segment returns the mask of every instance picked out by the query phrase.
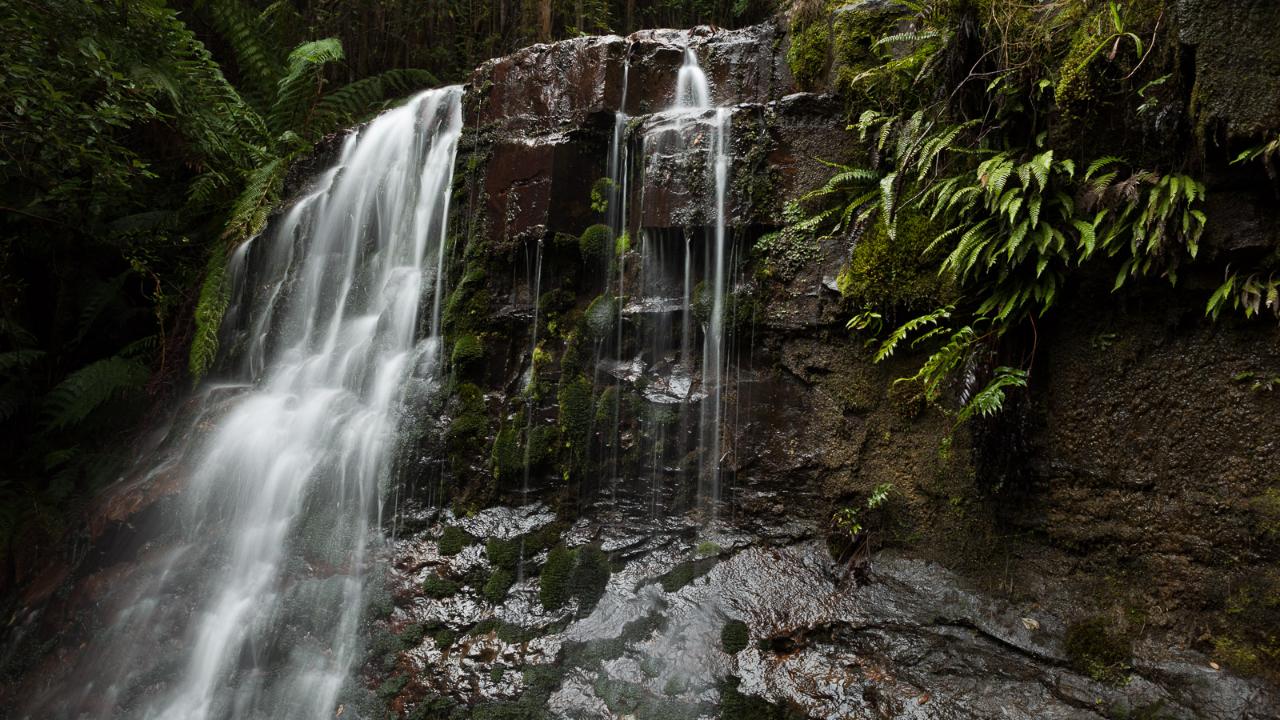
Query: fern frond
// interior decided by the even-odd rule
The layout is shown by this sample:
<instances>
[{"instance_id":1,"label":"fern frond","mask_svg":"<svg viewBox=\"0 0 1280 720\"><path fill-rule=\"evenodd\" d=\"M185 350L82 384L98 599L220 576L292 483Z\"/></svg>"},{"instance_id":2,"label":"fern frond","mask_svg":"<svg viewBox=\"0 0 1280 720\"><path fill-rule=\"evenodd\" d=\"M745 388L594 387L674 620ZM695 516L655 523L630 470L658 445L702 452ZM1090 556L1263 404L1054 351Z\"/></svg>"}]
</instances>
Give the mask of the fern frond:
<instances>
[{"instance_id":1,"label":"fern frond","mask_svg":"<svg viewBox=\"0 0 1280 720\"><path fill-rule=\"evenodd\" d=\"M226 279L226 254L216 249L211 255L206 266L205 277L194 314L195 330L189 352L188 367L194 381L198 381L212 366L218 350L218 332L230 298L230 289Z\"/></svg>"},{"instance_id":2,"label":"fern frond","mask_svg":"<svg viewBox=\"0 0 1280 720\"><path fill-rule=\"evenodd\" d=\"M267 117L269 127L277 136L291 130L304 137L313 137L309 130L310 116L321 95L321 70L326 64L342 60L344 55L341 43L336 37L302 43L289 54L287 73L278 81L273 102Z\"/></svg>"},{"instance_id":3,"label":"fern frond","mask_svg":"<svg viewBox=\"0 0 1280 720\"><path fill-rule=\"evenodd\" d=\"M110 357L90 364L67 376L40 400L45 427L51 430L65 429L81 422L91 413L103 404L145 384L150 375L149 369L137 361L120 357Z\"/></svg>"},{"instance_id":4,"label":"fern frond","mask_svg":"<svg viewBox=\"0 0 1280 720\"><path fill-rule=\"evenodd\" d=\"M1012 388L1026 388L1028 376L1026 371L1006 366L996 367L990 382L963 406L957 416L957 425L976 416L987 417L993 416L1002 410L1006 396L1006 390Z\"/></svg>"}]
</instances>

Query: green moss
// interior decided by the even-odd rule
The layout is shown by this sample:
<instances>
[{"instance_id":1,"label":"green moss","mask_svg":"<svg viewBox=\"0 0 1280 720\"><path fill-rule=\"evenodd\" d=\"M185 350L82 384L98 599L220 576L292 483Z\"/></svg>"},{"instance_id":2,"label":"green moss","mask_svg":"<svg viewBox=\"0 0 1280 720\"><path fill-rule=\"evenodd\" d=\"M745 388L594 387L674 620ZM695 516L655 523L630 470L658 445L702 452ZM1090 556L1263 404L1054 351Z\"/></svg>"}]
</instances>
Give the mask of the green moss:
<instances>
[{"instance_id":1,"label":"green moss","mask_svg":"<svg viewBox=\"0 0 1280 720\"><path fill-rule=\"evenodd\" d=\"M398 636L401 649L410 649L420 645L425 636L425 630L423 625L419 623L414 623L405 627Z\"/></svg>"},{"instance_id":2,"label":"green moss","mask_svg":"<svg viewBox=\"0 0 1280 720\"><path fill-rule=\"evenodd\" d=\"M579 251L584 261L593 262L603 260L607 251L612 248L614 238L612 231L606 224L596 224L586 229L579 238Z\"/></svg>"},{"instance_id":3,"label":"green moss","mask_svg":"<svg viewBox=\"0 0 1280 720\"><path fill-rule=\"evenodd\" d=\"M445 436L451 464L456 474L465 470L465 460L489 431L489 419L482 391L475 384L465 383L458 386L452 405L452 418Z\"/></svg>"},{"instance_id":4,"label":"green moss","mask_svg":"<svg viewBox=\"0 0 1280 720\"><path fill-rule=\"evenodd\" d=\"M490 602L497 605L503 602L515 581L515 577L512 572L503 568L498 568L493 571L488 580L484 585L482 591L483 596Z\"/></svg>"},{"instance_id":5,"label":"green moss","mask_svg":"<svg viewBox=\"0 0 1280 720\"><path fill-rule=\"evenodd\" d=\"M448 297L442 315L442 323L446 336L454 337L466 332L472 332L482 329L492 315L493 300L492 295L486 285L487 273L483 267L476 263L469 263L467 269L458 285Z\"/></svg>"},{"instance_id":6,"label":"green moss","mask_svg":"<svg viewBox=\"0 0 1280 720\"><path fill-rule=\"evenodd\" d=\"M451 357L451 363L455 372L467 374L475 371L485 358L485 351L482 341L474 334L463 334L455 341Z\"/></svg>"},{"instance_id":7,"label":"green moss","mask_svg":"<svg viewBox=\"0 0 1280 720\"><path fill-rule=\"evenodd\" d=\"M719 719L724 720L799 720L808 716L804 713L784 706L771 703L761 698L742 694L738 689L740 680L731 677L721 681L718 687L720 694L720 710Z\"/></svg>"},{"instance_id":8,"label":"green moss","mask_svg":"<svg viewBox=\"0 0 1280 720\"><path fill-rule=\"evenodd\" d=\"M543 607L548 610L554 610L564 606L570 597L569 582L575 566L575 553L563 545L559 545L551 550L541 570L540 577L539 598Z\"/></svg>"},{"instance_id":9,"label":"green moss","mask_svg":"<svg viewBox=\"0 0 1280 720\"><path fill-rule=\"evenodd\" d=\"M493 446L490 454L494 475L499 480L508 480L522 475L524 467L523 458L523 451L519 442L519 429L513 425L504 425L495 436Z\"/></svg>"},{"instance_id":10,"label":"green moss","mask_svg":"<svg viewBox=\"0 0 1280 720\"><path fill-rule=\"evenodd\" d=\"M569 591L580 602L580 612L586 614L593 610L604 593L609 581L611 573L608 556L596 545L589 545L577 551L577 562L569 581Z\"/></svg>"},{"instance_id":11,"label":"green moss","mask_svg":"<svg viewBox=\"0 0 1280 720\"><path fill-rule=\"evenodd\" d=\"M559 444L560 436L558 426L542 424L534 426L530 431L525 458L528 467L532 469L544 467L554 456Z\"/></svg>"},{"instance_id":12,"label":"green moss","mask_svg":"<svg viewBox=\"0 0 1280 720\"><path fill-rule=\"evenodd\" d=\"M717 555L722 552L722 548L717 543L707 540L705 540L698 543L695 552L699 557L708 557Z\"/></svg>"},{"instance_id":13,"label":"green moss","mask_svg":"<svg viewBox=\"0 0 1280 720\"><path fill-rule=\"evenodd\" d=\"M683 562L658 579L665 592L671 593L675 592L697 579L707 574L718 562L718 558L715 557Z\"/></svg>"},{"instance_id":14,"label":"green moss","mask_svg":"<svg viewBox=\"0 0 1280 720\"><path fill-rule=\"evenodd\" d=\"M1073 668L1100 682L1115 684L1121 682L1127 677L1132 651L1132 640L1128 635L1116 629L1106 617L1093 617L1070 624L1067 628L1064 639L1064 648Z\"/></svg>"},{"instance_id":15,"label":"green moss","mask_svg":"<svg viewBox=\"0 0 1280 720\"><path fill-rule=\"evenodd\" d=\"M614 251L616 256L620 256L625 254L631 250L631 238L629 232L624 230L617 238L615 241Z\"/></svg>"},{"instance_id":16,"label":"green moss","mask_svg":"<svg viewBox=\"0 0 1280 720\"><path fill-rule=\"evenodd\" d=\"M520 541L516 539L508 539L490 538L486 543L486 555L489 561L495 568L504 569L512 572L516 570L520 557Z\"/></svg>"},{"instance_id":17,"label":"green moss","mask_svg":"<svg viewBox=\"0 0 1280 720\"><path fill-rule=\"evenodd\" d=\"M445 650L449 648L457 641L457 633L451 629L445 628L436 632L433 639L439 649Z\"/></svg>"},{"instance_id":18,"label":"green moss","mask_svg":"<svg viewBox=\"0 0 1280 720\"><path fill-rule=\"evenodd\" d=\"M438 543L438 547L440 555L445 556L452 556L456 555L466 546L475 542L475 538L465 531L456 526L446 526L443 531Z\"/></svg>"},{"instance_id":19,"label":"green moss","mask_svg":"<svg viewBox=\"0 0 1280 720\"><path fill-rule=\"evenodd\" d=\"M561 368L562 376L572 376L577 375L587 370L591 352L588 339L585 332L574 330L566 337L564 350L561 357Z\"/></svg>"},{"instance_id":20,"label":"green moss","mask_svg":"<svg viewBox=\"0 0 1280 720\"><path fill-rule=\"evenodd\" d=\"M576 465L585 459L590 439L592 421L594 413L594 401L591 384L585 376L579 375L562 384L557 396L559 407L559 425L562 439L573 457Z\"/></svg>"},{"instance_id":21,"label":"green moss","mask_svg":"<svg viewBox=\"0 0 1280 720\"><path fill-rule=\"evenodd\" d=\"M803 90L814 90L818 88L826 74L831 46L831 32L825 21L815 20L798 28L792 27L791 44L787 52L787 61L797 85Z\"/></svg>"},{"instance_id":22,"label":"green moss","mask_svg":"<svg viewBox=\"0 0 1280 720\"><path fill-rule=\"evenodd\" d=\"M745 622L738 620L731 620L724 625L721 632L721 646L726 653L732 655L738 653L749 645L749 629Z\"/></svg>"},{"instance_id":23,"label":"green moss","mask_svg":"<svg viewBox=\"0 0 1280 720\"><path fill-rule=\"evenodd\" d=\"M429 597L436 599L441 599L449 597L457 593L460 589L459 584L455 582L437 575L431 575L423 583L422 588L424 593Z\"/></svg>"},{"instance_id":24,"label":"green moss","mask_svg":"<svg viewBox=\"0 0 1280 720\"><path fill-rule=\"evenodd\" d=\"M608 337L616 326L618 315L618 307L617 302L612 296L600 295L591 302L584 315L585 324L593 339L599 340Z\"/></svg>"},{"instance_id":25,"label":"green moss","mask_svg":"<svg viewBox=\"0 0 1280 720\"><path fill-rule=\"evenodd\" d=\"M934 307L950 295L950 289L944 285L937 274L938 258L925 251L940 231L929 222L927 216L904 210L898 213L895 238L890 238L884 222L878 221L864 231L855 244L850 262L837 279L839 290L858 307L913 310Z\"/></svg>"},{"instance_id":26,"label":"green moss","mask_svg":"<svg viewBox=\"0 0 1280 720\"><path fill-rule=\"evenodd\" d=\"M596 403L595 418L595 425L599 427L607 427L612 424L619 410L618 399L619 401L619 394L616 386L610 386L603 391Z\"/></svg>"},{"instance_id":27,"label":"green moss","mask_svg":"<svg viewBox=\"0 0 1280 720\"><path fill-rule=\"evenodd\" d=\"M574 294L564 289L553 289L542 294L538 301L538 312L545 320L557 317L573 306L575 299Z\"/></svg>"},{"instance_id":28,"label":"green moss","mask_svg":"<svg viewBox=\"0 0 1280 720\"><path fill-rule=\"evenodd\" d=\"M389 700L400 694L408 684L408 677L403 675L394 675L382 683L379 687L377 691L378 696L384 700Z\"/></svg>"}]
</instances>

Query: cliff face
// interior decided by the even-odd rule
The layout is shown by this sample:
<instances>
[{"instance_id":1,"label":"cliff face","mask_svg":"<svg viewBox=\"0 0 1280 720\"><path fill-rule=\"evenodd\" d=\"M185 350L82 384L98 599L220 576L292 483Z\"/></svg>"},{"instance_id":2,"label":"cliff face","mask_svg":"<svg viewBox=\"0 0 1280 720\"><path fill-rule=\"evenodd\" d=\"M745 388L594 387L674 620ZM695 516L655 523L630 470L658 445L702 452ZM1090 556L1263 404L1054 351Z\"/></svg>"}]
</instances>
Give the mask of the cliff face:
<instances>
[{"instance_id":1,"label":"cliff face","mask_svg":"<svg viewBox=\"0 0 1280 720\"><path fill-rule=\"evenodd\" d=\"M860 266L854 248L887 239L866 233L807 242L776 233L791 220L786 207L832 172L822 161L855 162L865 153L824 81L802 93L786 60L793 38L777 26L734 30L653 31L536 46L477 68L466 89L466 126L454 176L449 293L441 310L451 373L438 394L409 410L384 577L370 589L367 659L348 705L360 717L538 717L546 709L566 717L806 717L1269 718L1280 712L1273 666L1280 615L1280 449L1274 436L1280 353L1273 324L1203 318L1204 297L1216 283L1194 276L1178 291L1148 286L1112 295L1110 278L1084 277L1035 329L1033 383L995 419L961 425L891 382L920 364L909 351L882 365L845 324L854 310L841 292L855 282L886 294L931 286L920 257L886 253L891 265ZM23 596L23 652L61 641L60 659L92 628L96 589L124 577L140 552L130 527L179 485L163 473L121 485L96 513L89 560L51 570ZM1181 41L1204 86L1205 118L1232 145L1275 118L1262 100L1233 115L1230 97L1280 91L1274 55L1256 54L1266 72L1231 75L1209 53L1239 58L1218 27L1184 1ZM1209 252L1228 259L1273 251L1278 221L1267 182L1211 161ZM724 212L723 362L716 375L708 365L718 209ZM690 48L712 88L711 107L668 114ZM890 3L846 7L834 21L894 22ZM723 203L715 202L716 139L726 136L729 158ZM841 508L855 508L862 531L853 545L830 521ZM40 665L28 665L9 693L39 684ZM710 435L721 452L707 470Z\"/></svg>"}]
</instances>

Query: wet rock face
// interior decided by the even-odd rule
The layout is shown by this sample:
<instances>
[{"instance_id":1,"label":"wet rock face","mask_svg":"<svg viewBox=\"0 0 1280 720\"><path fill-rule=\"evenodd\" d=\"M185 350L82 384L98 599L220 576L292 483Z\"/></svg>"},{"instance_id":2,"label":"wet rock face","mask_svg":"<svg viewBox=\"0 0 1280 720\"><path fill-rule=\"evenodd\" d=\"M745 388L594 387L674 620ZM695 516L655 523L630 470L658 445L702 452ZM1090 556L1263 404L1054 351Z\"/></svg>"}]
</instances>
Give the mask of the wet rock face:
<instances>
[{"instance_id":1,"label":"wet rock face","mask_svg":"<svg viewBox=\"0 0 1280 720\"><path fill-rule=\"evenodd\" d=\"M510 537L546 526L555 516L539 508L491 508L479 521L442 516L477 538L453 556L441 556L442 542L425 538L397 543L394 553L396 606L389 623L412 639L396 663L413 677L396 700L406 711L435 702L465 702L482 708L513 701L529 690L529 678L550 671L545 706L559 717L693 717L729 713L739 697L811 718L1033 718L1132 717L1156 711L1158 717L1260 720L1280 712L1280 698L1271 689L1218 671L1199 653L1140 646L1119 659L1123 681L1097 678L1077 667L1070 639L1074 610L1051 583L1037 601L1011 602L983 595L937 564L890 553L876 555L857 578L830 557L823 542L808 539L804 525L784 524L742 532L727 524L704 525L694 516L670 517L659 523L633 515L626 503L597 505L598 515L583 519L561 537L568 545L594 540L614 566L603 595L591 611L572 604L549 613L538 604L539 586L546 582L546 556L528 559L525 577L499 602L488 601L467 584L447 599L424 599L415 589L425 576L469 577L476 567L492 568L494 544L483 543L486 532ZM745 638L729 640L734 623Z\"/></svg>"},{"instance_id":2,"label":"wet rock face","mask_svg":"<svg viewBox=\"0 0 1280 720\"><path fill-rule=\"evenodd\" d=\"M1196 86L1195 96L1201 120L1211 131L1223 131L1229 140L1253 143L1263 133L1280 125L1280 49L1275 42L1274 29L1280 25L1280 6L1268 0L1178 0L1173 7L1180 42L1194 54Z\"/></svg>"}]
</instances>

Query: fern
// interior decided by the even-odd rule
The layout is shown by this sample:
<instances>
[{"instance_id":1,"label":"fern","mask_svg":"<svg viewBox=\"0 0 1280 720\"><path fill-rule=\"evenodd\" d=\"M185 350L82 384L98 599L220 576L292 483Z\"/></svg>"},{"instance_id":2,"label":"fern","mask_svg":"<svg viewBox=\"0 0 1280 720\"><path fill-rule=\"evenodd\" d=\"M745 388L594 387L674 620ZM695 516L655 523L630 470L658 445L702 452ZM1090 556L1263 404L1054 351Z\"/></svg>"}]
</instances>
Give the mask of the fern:
<instances>
[{"instance_id":1,"label":"fern","mask_svg":"<svg viewBox=\"0 0 1280 720\"><path fill-rule=\"evenodd\" d=\"M188 366L193 379L197 382L209 370L216 358L218 346L218 332L230 298L230 290L225 276L226 270L226 256L221 252L215 251L210 257L206 268L204 280L194 315L195 329L189 352Z\"/></svg>"},{"instance_id":2,"label":"fern","mask_svg":"<svg viewBox=\"0 0 1280 720\"><path fill-rule=\"evenodd\" d=\"M353 82L325 94L315 105L311 129L315 135L321 136L360 119L366 114L391 98L407 95L439 83L436 77L427 70L404 69L388 71Z\"/></svg>"},{"instance_id":3,"label":"fern","mask_svg":"<svg viewBox=\"0 0 1280 720\"><path fill-rule=\"evenodd\" d=\"M990 417L1000 412L1006 398L1006 390L1010 388L1025 388L1027 384L1028 374L1025 370L1004 366L996 368L990 382L963 405L957 416L957 424L977 416Z\"/></svg>"},{"instance_id":4,"label":"fern","mask_svg":"<svg viewBox=\"0 0 1280 720\"><path fill-rule=\"evenodd\" d=\"M268 125L277 136L291 130L305 137L309 137L310 116L321 95L322 87L321 71L326 64L342 60L344 55L341 43L335 37L302 43L289 54L286 73L279 79L268 116Z\"/></svg>"},{"instance_id":5,"label":"fern","mask_svg":"<svg viewBox=\"0 0 1280 720\"><path fill-rule=\"evenodd\" d=\"M134 360L118 357L111 357L90 364L69 375L41 399L42 415L46 430L56 430L65 429L81 422L100 406L142 386L150 376L150 371L145 365Z\"/></svg>"}]
</instances>

